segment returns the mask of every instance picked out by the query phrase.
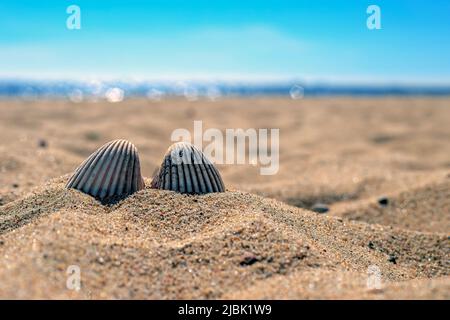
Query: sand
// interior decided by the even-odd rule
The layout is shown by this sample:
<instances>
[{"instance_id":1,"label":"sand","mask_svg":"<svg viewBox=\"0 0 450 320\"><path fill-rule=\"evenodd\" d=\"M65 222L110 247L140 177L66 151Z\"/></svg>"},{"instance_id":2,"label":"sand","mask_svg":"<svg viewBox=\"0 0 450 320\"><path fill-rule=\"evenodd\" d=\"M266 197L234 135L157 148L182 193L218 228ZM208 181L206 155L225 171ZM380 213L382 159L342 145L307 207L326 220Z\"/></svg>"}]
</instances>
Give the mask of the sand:
<instances>
[{"instance_id":1,"label":"sand","mask_svg":"<svg viewBox=\"0 0 450 320\"><path fill-rule=\"evenodd\" d=\"M256 99L223 99L216 102L172 100L154 102L138 99L112 104L104 102L30 101L0 100L0 298L51 299L307 299L450 299L449 231L450 221L450 98L319 98L294 101L282 98L260 98ZM227 188L225 193L191 196L147 188L114 205L106 206L85 194L64 188L65 183L78 164L105 142L118 138L129 139L139 148L143 175L147 184L170 142L170 133L177 128L193 129L193 120L203 120L204 128L280 128L280 170L275 176L261 176L256 165L218 165ZM67 267L77 265L81 272L81 290L67 289ZM329 212L321 214L309 210L316 202L329 206ZM373 270L379 270L377 288L367 286L373 278ZM380 196L388 199L387 205L379 205Z\"/></svg>"}]
</instances>

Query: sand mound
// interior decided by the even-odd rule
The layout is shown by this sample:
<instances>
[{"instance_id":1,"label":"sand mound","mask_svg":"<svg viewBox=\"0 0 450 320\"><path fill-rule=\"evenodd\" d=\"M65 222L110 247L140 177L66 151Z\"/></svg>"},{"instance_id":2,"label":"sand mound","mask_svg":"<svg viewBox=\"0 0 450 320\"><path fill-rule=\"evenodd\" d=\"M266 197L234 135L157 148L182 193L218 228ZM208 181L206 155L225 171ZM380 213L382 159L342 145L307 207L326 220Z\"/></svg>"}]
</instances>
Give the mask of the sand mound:
<instances>
[{"instance_id":1,"label":"sand mound","mask_svg":"<svg viewBox=\"0 0 450 320\"><path fill-rule=\"evenodd\" d=\"M235 297L258 298L265 292L272 298L309 298L323 293L323 297L351 297L365 291L368 266L376 266L381 270L383 283L403 292L409 292L409 285L396 285L403 280L444 276L448 274L448 258L445 254L448 243L447 236L415 232L351 221L340 218L317 214L255 195L238 191L200 196L188 196L165 191L145 189L113 206L103 206L92 198L77 191L64 189L65 176L50 182L22 198L0 207L0 298L220 298ZM67 268L72 265L80 266L82 287L78 292L66 288ZM307 280L317 295L312 294L311 290L277 291L270 292L270 288L279 283L280 288L291 280L300 286ZM439 291L448 284L448 279L436 282ZM314 285L317 278L328 286ZM427 296L427 291L418 291L418 297ZM339 281L340 286L332 286L333 281Z\"/></svg>"}]
</instances>

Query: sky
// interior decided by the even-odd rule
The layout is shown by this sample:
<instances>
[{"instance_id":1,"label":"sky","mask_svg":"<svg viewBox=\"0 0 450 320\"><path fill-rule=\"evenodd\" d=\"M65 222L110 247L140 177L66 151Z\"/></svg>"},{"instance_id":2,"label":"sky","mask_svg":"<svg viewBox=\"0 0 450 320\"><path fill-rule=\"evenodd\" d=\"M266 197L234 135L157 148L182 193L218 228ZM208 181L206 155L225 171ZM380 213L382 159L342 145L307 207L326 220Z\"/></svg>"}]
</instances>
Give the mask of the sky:
<instances>
[{"instance_id":1,"label":"sky","mask_svg":"<svg viewBox=\"0 0 450 320\"><path fill-rule=\"evenodd\" d=\"M163 1L113 0L62 0L46 1L2 0L0 4L0 78L35 78L88 79L92 78L135 79L164 79L179 78L198 79L279 79L294 78L309 81L357 81L389 83L398 82L437 83L450 84L450 1L446 0L344 0L340 1L326 0L295 1L233 0L167 0ZM367 6L377 4L381 13L381 29L370 30L366 23L368 17ZM70 4L80 7L80 29L68 30L66 22L70 15L65 11Z\"/></svg>"}]
</instances>

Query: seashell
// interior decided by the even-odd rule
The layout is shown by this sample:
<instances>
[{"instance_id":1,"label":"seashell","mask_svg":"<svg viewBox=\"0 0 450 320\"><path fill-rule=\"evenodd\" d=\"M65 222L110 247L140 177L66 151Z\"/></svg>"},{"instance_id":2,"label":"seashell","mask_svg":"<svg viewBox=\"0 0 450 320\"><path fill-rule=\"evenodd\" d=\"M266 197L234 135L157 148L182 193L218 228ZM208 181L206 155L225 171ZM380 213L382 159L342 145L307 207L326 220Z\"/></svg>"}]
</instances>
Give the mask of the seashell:
<instances>
[{"instance_id":1,"label":"seashell","mask_svg":"<svg viewBox=\"0 0 450 320\"><path fill-rule=\"evenodd\" d=\"M181 193L202 194L216 192L224 192L225 188L221 176L216 168L196 146L186 142L179 142L172 145L165 154L164 159L159 169L154 176L151 185L152 188L176 191Z\"/></svg>"},{"instance_id":2,"label":"seashell","mask_svg":"<svg viewBox=\"0 0 450 320\"><path fill-rule=\"evenodd\" d=\"M137 148L131 143L125 140L115 140L105 144L86 159L76 170L67 183L66 188L74 188L101 200L122 198L144 188L144 182L141 175L139 158Z\"/></svg>"}]
</instances>

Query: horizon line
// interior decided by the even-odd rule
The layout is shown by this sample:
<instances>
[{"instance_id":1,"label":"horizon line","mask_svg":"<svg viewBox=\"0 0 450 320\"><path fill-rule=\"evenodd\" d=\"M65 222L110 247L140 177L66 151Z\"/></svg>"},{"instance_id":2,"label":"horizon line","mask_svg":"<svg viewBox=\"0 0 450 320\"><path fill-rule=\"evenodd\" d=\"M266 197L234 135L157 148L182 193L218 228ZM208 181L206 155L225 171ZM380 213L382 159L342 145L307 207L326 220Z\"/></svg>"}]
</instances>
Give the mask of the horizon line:
<instances>
[{"instance_id":1,"label":"horizon line","mask_svg":"<svg viewBox=\"0 0 450 320\"><path fill-rule=\"evenodd\" d=\"M446 87L450 86L450 78L414 79L409 77L397 77L349 76L332 76L328 75L318 76L304 76L253 74L245 75L239 74L174 74L146 76L142 75L125 76L111 75L64 76L55 74L41 76L39 75L26 75L0 74L0 82L45 82L90 83L94 82L151 83L210 83L259 85L294 84L313 86L318 85L343 86L397 86L420 87Z\"/></svg>"}]
</instances>

